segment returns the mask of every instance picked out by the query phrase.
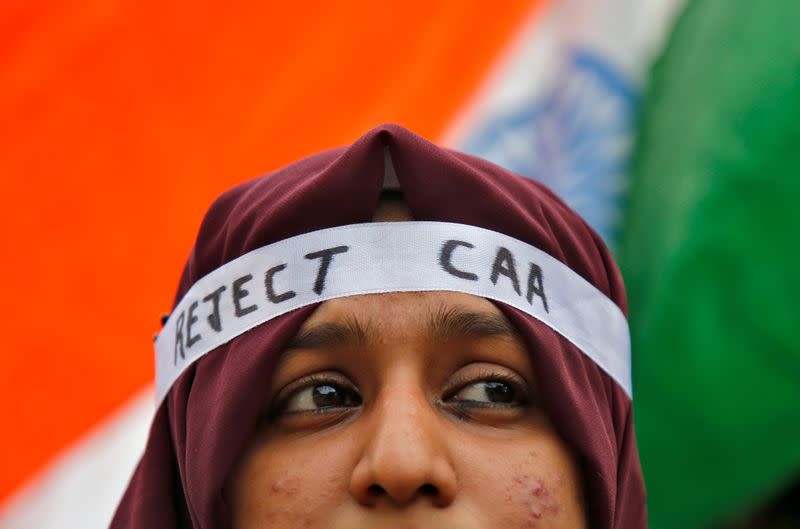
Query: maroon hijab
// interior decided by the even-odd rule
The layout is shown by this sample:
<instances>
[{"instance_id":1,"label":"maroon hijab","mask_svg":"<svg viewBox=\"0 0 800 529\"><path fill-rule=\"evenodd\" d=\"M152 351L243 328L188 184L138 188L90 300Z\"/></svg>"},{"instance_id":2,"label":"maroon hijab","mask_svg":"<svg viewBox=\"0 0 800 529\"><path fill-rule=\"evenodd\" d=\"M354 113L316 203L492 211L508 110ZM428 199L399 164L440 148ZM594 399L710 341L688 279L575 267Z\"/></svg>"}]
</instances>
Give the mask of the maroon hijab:
<instances>
[{"instance_id":1,"label":"maroon hijab","mask_svg":"<svg viewBox=\"0 0 800 529\"><path fill-rule=\"evenodd\" d=\"M203 222L179 284L176 304L196 280L235 258L257 248L299 234L323 228L370 221L383 188L385 148L389 150L401 190L416 220L447 221L473 225L504 233L538 247L575 271L627 312L625 293L619 272L602 240L579 216L542 185L510 173L484 160L438 147L396 125L384 125L369 132L351 146L323 152L229 190L212 205ZM144 453L112 522L111 528L177 529L229 529L230 515L221 490L255 428L268 388L264 385L283 347L314 309L313 305L275 318L241 335L201 358L180 376L157 411ZM646 529L645 493L633 429L631 402L621 387L572 344L544 324L515 309L498 303L528 344L548 412L558 431L579 457L586 486L587 516L591 529Z\"/></svg>"}]
</instances>

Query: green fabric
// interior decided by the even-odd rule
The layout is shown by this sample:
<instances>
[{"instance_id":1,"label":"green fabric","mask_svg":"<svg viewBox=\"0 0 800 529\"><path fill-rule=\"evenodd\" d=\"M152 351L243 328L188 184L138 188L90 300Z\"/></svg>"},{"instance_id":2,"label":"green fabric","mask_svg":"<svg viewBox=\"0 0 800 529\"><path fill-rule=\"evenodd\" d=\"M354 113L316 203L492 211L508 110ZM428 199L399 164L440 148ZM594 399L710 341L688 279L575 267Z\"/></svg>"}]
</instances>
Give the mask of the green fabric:
<instances>
[{"instance_id":1,"label":"green fabric","mask_svg":"<svg viewBox=\"0 0 800 529\"><path fill-rule=\"evenodd\" d=\"M685 529L722 527L721 523L754 508L792 480L800 478L800 0L718 0L690 2L677 22L663 55L654 66L644 103L640 135L633 164L633 179L619 256L629 293L634 359L634 398L638 439L647 484L651 529Z\"/></svg>"}]
</instances>

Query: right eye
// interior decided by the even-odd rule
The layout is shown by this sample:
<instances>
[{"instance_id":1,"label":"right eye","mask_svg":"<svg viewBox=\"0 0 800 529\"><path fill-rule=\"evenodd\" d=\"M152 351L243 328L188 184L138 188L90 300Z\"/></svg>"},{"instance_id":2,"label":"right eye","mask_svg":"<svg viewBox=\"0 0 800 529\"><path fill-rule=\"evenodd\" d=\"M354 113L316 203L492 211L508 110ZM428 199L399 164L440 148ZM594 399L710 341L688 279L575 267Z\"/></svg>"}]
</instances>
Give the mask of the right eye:
<instances>
[{"instance_id":1,"label":"right eye","mask_svg":"<svg viewBox=\"0 0 800 529\"><path fill-rule=\"evenodd\" d=\"M286 396L279 400L280 404L275 412L290 414L297 413L314 413L338 410L360 406L362 402L361 397L353 387L339 381L327 380L308 380L306 381L299 381L295 388L289 389Z\"/></svg>"},{"instance_id":2,"label":"right eye","mask_svg":"<svg viewBox=\"0 0 800 529\"><path fill-rule=\"evenodd\" d=\"M462 404L509 406L517 406L521 405L523 400L519 394L521 393L514 385L506 381L489 379L473 382L467 385L450 398L455 401Z\"/></svg>"}]
</instances>

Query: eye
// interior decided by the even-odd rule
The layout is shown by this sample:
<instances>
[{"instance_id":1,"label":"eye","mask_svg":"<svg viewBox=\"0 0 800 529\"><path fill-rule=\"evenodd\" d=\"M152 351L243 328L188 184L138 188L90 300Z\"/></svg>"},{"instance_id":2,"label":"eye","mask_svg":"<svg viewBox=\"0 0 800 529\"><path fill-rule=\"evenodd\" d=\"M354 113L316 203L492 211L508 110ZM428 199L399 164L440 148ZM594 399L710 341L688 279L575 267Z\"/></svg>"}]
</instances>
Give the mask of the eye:
<instances>
[{"instance_id":1,"label":"eye","mask_svg":"<svg viewBox=\"0 0 800 529\"><path fill-rule=\"evenodd\" d=\"M517 395L517 390L509 383L503 381L491 380L471 383L464 387L453 396L452 399L463 403L509 404L512 404L520 400Z\"/></svg>"},{"instance_id":2,"label":"eye","mask_svg":"<svg viewBox=\"0 0 800 529\"><path fill-rule=\"evenodd\" d=\"M495 366L475 365L469 367L457 374L452 382L451 389L445 392L444 401L456 405L459 409L470 408L520 408L530 404L531 391L525 380L518 375L507 370L500 370Z\"/></svg>"},{"instance_id":3,"label":"eye","mask_svg":"<svg viewBox=\"0 0 800 529\"><path fill-rule=\"evenodd\" d=\"M352 408L361 405L362 399L354 387L337 380L321 380L311 377L297 382L289 387L283 392L286 396L278 398L279 404L273 412L278 414L309 413L331 411L346 408Z\"/></svg>"}]
</instances>

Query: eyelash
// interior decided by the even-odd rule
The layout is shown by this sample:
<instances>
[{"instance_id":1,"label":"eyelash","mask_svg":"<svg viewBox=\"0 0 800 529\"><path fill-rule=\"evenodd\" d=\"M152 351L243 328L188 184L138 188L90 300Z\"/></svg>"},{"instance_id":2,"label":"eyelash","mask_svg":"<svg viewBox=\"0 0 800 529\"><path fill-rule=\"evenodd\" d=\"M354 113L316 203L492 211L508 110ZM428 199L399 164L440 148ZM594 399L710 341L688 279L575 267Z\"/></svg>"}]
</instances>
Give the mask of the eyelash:
<instances>
[{"instance_id":1,"label":"eyelash","mask_svg":"<svg viewBox=\"0 0 800 529\"><path fill-rule=\"evenodd\" d=\"M455 404L461 407L494 408L507 408L517 406L523 406L529 404L530 400L530 391L525 383L517 377L508 373L487 369L472 375L466 380L456 382L452 387L444 392L443 402L450 399L471 385L483 382L500 382L507 385L515 392L515 396L519 403L515 404L491 403L481 404L474 401L456 401Z\"/></svg>"},{"instance_id":2,"label":"eyelash","mask_svg":"<svg viewBox=\"0 0 800 529\"><path fill-rule=\"evenodd\" d=\"M270 417L276 417L282 415L298 415L321 414L330 413L336 411L341 411L342 408L322 408L314 410L305 410L293 412L287 411L285 409L289 401L301 392L316 386L328 385L338 389L351 392L361 398L360 394L351 383L342 376L334 376L327 374L313 374L302 378L291 384L279 392L274 405L269 414Z\"/></svg>"},{"instance_id":3,"label":"eyelash","mask_svg":"<svg viewBox=\"0 0 800 529\"><path fill-rule=\"evenodd\" d=\"M488 369L456 382L444 391L443 396L441 400L443 404L452 408L452 412L462 418L471 418L470 410L479 409L509 409L523 407L530 404L530 391L525 383L514 376L506 373ZM357 396L360 401L361 396L354 385L340 377L323 374L314 374L303 378L288 386L278 394L276 401L269 414L270 419L284 415L320 415L341 412L352 407L348 406L334 407L295 411L285 411L289 401L301 392L318 386L327 385ZM459 401L449 400L473 384L499 382L507 385L513 390L516 403L485 403L467 400Z\"/></svg>"}]
</instances>

